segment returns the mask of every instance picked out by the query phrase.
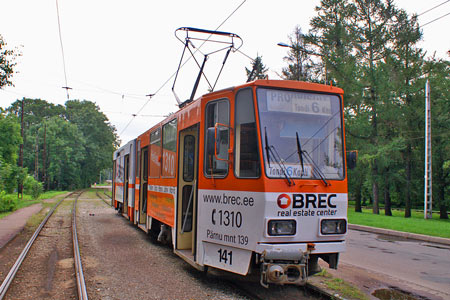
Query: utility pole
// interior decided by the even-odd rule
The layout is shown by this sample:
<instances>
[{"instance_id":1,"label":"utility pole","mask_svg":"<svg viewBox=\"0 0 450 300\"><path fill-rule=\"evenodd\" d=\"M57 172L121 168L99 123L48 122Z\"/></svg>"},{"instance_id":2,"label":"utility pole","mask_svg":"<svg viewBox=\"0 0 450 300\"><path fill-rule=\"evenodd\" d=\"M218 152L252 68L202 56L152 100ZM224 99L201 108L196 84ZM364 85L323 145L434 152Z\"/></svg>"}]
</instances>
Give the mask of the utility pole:
<instances>
[{"instance_id":1,"label":"utility pole","mask_svg":"<svg viewBox=\"0 0 450 300\"><path fill-rule=\"evenodd\" d=\"M39 181L39 143L39 131L36 132L35 150L35 169L34 176L37 181Z\"/></svg>"},{"instance_id":2,"label":"utility pole","mask_svg":"<svg viewBox=\"0 0 450 300\"><path fill-rule=\"evenodd\" d=\"M23 166L23 160L24 140L24 97L21 102L21 131L22 143L20 144L19 151L19 162L18 164L21 169ZM19 182L18 187L18 197L19 199L19 194L23 200L23 182Z\"/></svg>"},{"instance_id":3,"label":"utility pole","mask_svg":"<svg viewBox=\"0 0 450 300\"><path fill-rule=\"evenodd\" d=\"M424 192L424 219L432 219L432 162L431 123L431 116L430 93L430 85L428 79L425 88L425 174L424 178L425 183Z\"/></svg>"},{"instance_id":4,"label":"utility pole","mask_svg":"<svg viewBox=\"0 0 450 300\"><path fill-rule=\"evenodd\" d=\"M44 123L44 130L43 147L43 183L44 189L48 190L48 185L46 189L46 182L47 178L46 171L46 123Z\"/></svg>"}]
</instances>

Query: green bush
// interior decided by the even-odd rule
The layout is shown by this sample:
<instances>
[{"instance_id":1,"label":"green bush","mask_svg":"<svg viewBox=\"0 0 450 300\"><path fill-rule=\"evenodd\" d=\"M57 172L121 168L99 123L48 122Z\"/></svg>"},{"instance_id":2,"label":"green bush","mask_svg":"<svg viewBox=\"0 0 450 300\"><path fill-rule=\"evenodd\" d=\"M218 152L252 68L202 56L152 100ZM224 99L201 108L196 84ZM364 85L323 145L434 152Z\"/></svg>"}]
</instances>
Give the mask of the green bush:
<instances>
[{"instance_id":1,"label":"green bush","mask_svg":"<svg viewBox=\"0 0 450 300\"><path fill-rule=\"evenodd\" d=\"M2 191L0 191L0 213L5 212L7 212L15 210L17 206L17 199L15 195L7 195L6 192Z\"/></svg>"},{"instance_id":2,"label":"green bush","mask_svg":"<svg viewBox=\"0 0 450 300\"><path fill-rule=\"evenodd\" d=\"M0 190L4 190L9 194L13 193L18 186L20 182L23 182L26 176L27 170L26 168L22 168L15 165L10 164L6 163L0 161Z\"/></svg>"},{"instance_id":3,"label":"green bush","mask_svg":"<svg viewBox=\"0 0 450 300\"><path fill-rule=\"evenodd\" d=\"M43 187L42 183L34 179L34 177L28 175L25 179L24 182L24 193L32 196L33 199L38 199L39 197L43 192Z\"/></svg>"}]
</instances>

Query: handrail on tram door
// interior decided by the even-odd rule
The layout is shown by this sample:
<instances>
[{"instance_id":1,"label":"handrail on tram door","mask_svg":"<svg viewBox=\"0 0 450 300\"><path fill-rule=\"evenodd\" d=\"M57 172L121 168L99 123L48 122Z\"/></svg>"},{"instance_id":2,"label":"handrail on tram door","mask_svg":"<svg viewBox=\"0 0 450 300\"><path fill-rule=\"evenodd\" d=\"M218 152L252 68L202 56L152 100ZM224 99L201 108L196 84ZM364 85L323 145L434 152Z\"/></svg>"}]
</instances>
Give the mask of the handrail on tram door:
<instances>
[{"instance_id":1,"label":"handrail on tram door","mask_svg":"<svg viewBox=\"0 0 450 300\"><path fill-rule=\"evenodd\" d=\"M185 229L186 224L188 216L188 214L192 201L193 195L196 185L196 180L194 179L191 192L190 195L187 208L186 209L185 216L183 222L182 228L181 230L181 234L183 234Z\"/></svg>"}]
</instances>

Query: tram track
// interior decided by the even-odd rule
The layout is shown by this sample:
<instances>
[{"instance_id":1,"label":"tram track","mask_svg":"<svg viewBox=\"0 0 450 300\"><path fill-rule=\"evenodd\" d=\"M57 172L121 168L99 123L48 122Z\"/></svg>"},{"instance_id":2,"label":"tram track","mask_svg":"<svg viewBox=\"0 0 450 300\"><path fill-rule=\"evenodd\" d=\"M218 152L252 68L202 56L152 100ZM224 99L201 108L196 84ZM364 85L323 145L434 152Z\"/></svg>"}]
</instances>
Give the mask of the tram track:
<instances>
[{"instance_id":1,"label":"tram track","mask_svg":"<svg viewBox=\"0 0 450 300\"><path fill-rule=\"evenodd\" d=\"M96 192L96 196L100 199L106 204L109 206L112 206L110 202L106 201L103 197L104 196L100 194L102 193ZM111 199L111 197L105 193L103 191L103 194L107 196L109 199L110 201Z\"/></svg>"},{"instance_id":2,"label":"tram track","mask_svg":"<svg viewBox=\"0 0 450 300\"><path fill-rule=\"evenodd\" d=\"M246 298L252 300L268 300L289 299L320 300L342 299L337 295L330 293L330 291L325 290L313 283L308 281L304 286L288 285L277 285L273 284L266 288L260 285L260 276L258 272L255 272L244 277L234 274L230 274L218 269L208 269L208 275L217 280L225 281L230 288Z\"/></svg>"},{"instance_id":3,"label":"tram track","mask_svg":"<svg viewBox=\"0 0 450 300\"><path fill-rule=\"evenodd\" d=\"M287 299L291 299L326 300L339 299L339 298L313 285L307 283L304 287L290 286L273 286L268 289L262 288L256 284L249 284L248 282L230 281L228 283L232 286L247 298L251 300L266 300Z\"/></svg>"},{"instance_id":4,"label":"tram track","mask_svg":"<svg viewBox=\"0 0 450 300\"><path fill-rule=\"evenodd\" d=\"M63 299L88 299L84 279L78 242L76 218L76 206L78 198L82 195L81 191L71 193L60 200L52 208L37 228L11 268L8 274L0 286L0 300L21 298L36 299L58 298ZM70 207L63 203L73 201L70 218ZM74 272L70 269L75 265L76 280L72 279ZM68 251L71 247L74 251ZM71 225L67 224L70 220Z\"/></svg>"}]
</instances>

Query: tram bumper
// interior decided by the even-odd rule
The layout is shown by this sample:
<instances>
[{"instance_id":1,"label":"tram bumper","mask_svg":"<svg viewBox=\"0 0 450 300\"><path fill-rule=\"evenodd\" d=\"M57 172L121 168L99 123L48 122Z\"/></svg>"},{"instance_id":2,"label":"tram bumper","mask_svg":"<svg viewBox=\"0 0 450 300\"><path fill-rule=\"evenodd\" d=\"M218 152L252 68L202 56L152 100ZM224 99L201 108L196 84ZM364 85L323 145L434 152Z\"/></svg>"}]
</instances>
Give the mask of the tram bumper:
<instances>
[{"instance_id":1,"label":"tram bumper","mask_svg":"<svg viewBox=\"0 0 450 300\"><path fill-rule=\"evenodd\" d=\"M294 250L284 251L279 248L274 249L268 249L263 252L261 256L261 285L267 288L269 283L282 284L289 284L302 285L306 283L307 274L306 267L308 256L308 254L299 249Z\"/></svg>"},{"instance_id":2,"label":"tram bumper","mask_svg":"<svg viewBox=\"0 0 450 300\"><path fill-rule=\"evenodd\" d=\"M337 257L337 253L345 251L345 241L342 242L297 244L258 244L261 251L260 259L261 267L261 285L267 288L270 283L282 285L286 284L301 285L305 285L308 277L308 262L311 256L320 255L329 255L333 252Z\"/></svg>"}]
</instances>

